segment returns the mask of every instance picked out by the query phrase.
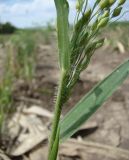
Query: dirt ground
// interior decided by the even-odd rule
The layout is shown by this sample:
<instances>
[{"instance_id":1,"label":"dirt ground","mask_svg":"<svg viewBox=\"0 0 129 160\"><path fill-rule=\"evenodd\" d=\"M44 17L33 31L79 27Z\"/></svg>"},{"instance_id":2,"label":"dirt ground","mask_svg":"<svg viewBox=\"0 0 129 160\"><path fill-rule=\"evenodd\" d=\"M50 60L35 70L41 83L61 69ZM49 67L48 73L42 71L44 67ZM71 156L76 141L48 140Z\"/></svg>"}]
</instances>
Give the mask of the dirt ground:
<instances>
[{"instance_id":1,"label":"dirt ground","mask_svg":"<svg viewBox=\"0 0 129 160\"><path fill-rule=\"evenodd\" d=\"M85 125L88 125L78 132L72 137L77 139L77 142L71 141L68 146L62 146L62 149L60 151L60 159L63 160L124 160L124 158L122 159L118 156L112 156L113 148L119 148L129 150L129 88L129 77L124 83L103 106ZM36 68L36 74L34 79L31 84L27 84L21 81L17 83L13 95L15 101L18 105L22 103L26 104L29 106L32 104L37 104L41 106L49 111L53 112L54 107L53 106L54 97L56 90L59 78L59 70L57 60L57 52L55 44L56 40L53 36L53 40L48 45L40 44L37 49ZM125 60L127 60L129 56L128 52L121 53L117 48L113 49L114 48L106 45L100 49L96 51L87 70L82 73L79 81L73 91L71 97L67 103L63 108L62 116L66 114L82 96L90 90L95 84L101 80L107 75L116 67L121 64ZM44 148L42 151L40 146L44 145L44 141L34 148L41 154L39 158L34 160L40 160L46 157L46 152ZM104 149L97 150L98 146L96 147L97 144L113 147L108 150ZM30 157L30 160L34 159L33 153ZM0 52L3 54L3 49L1 48ZM83 141L86 147L82 147L83 145ZM94 144L86 144L91 142ZM126 157L125 160L128 160L129 158ZM102 154L103 151L106 154ZM20 157L16 159L20 159Z\"/></svg>"}]
</instances>

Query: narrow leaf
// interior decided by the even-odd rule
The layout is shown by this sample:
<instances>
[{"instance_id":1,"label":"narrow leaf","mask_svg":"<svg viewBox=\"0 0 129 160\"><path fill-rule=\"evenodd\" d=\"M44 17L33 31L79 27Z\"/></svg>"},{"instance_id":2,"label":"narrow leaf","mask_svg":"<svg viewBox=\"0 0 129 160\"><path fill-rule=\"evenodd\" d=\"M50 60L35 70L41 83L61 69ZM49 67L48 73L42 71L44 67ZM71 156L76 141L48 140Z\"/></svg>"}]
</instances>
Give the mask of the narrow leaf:
<instances>
[{"instance_id":1,"label":"narrow leaf","mask_svg":"<svg viewBox=\"0 0 129 160\"><path fill-rule=\"evenodd\" d=\"M58 41L59 55L60 65L61 69L65 69L65 70L69 69L70 65L70 45L69 40L70 42L69 37L69 24L68 20L69 10L69 6L67 0L54 0L55 2L57 13L57 25Z\"/></svg>"},{"instance_id":2,"label":"narrow leaf","mask_svg":"<svg viewBox=\"0 0 129 160\"><path fill-rule=\"evenodd\" d=\"M60 136L60 140L63 141L64 141L73 135L82 124L91 117L92 114L96 112L96 111L113 93L122 83L127 77L129 74L129 60L127 61L121 65L116 69L108 76L95 87L85 96L78 102L75 106L64 118L60 123L61 129Z\"/></svg>"}]
</instances>

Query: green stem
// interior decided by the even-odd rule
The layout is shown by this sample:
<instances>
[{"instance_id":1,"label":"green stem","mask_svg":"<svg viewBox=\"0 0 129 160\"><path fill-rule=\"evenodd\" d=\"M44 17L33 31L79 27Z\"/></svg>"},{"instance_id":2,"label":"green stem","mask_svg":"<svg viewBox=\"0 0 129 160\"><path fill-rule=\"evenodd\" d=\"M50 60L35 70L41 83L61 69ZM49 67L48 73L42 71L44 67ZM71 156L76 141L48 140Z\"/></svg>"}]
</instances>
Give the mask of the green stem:
<instances>
[{"instance_id":1,"label":"green stem","mask_svg":"<svg viewBox=\"0 0 129 160\"><path fill-rule=\"evenodd\" d=\"M48 160L50 160L50 156L53 145L56 138L57 133L60 119L61 112L63 103L62 101L63 99L63 95L65 83L66 73L67 72L63 71L62 70L61 77L58 89L57 97L55 107L54 120L53 118L52 133L50 138L49 149L48 156Z\"/></svg>"}]
</instances>

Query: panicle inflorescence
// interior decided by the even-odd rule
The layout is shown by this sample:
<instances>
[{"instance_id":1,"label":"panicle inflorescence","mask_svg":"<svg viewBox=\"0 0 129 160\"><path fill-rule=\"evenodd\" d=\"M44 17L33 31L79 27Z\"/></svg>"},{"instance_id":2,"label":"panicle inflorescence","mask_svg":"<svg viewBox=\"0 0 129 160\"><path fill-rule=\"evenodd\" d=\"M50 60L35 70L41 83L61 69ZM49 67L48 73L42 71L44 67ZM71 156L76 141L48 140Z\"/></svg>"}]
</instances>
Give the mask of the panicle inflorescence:
<instances>
[{"instance_id":1,"label":"panicle inflorescence","mask_svg":"<svg viewBox=\"0 0 129 160\"><path fill-rule=\"evenodd\" d=\"M84 0L77 0L76 6L76 10L79 12L82 10L84 2Z\"/></svg>"},{"instance_id":2,"label":"panicle inflorescence","mask_svg":"<svg viewBox=\"0 0 129 160\"><path fill-rule=\"evenodd\" d=\"M119 16L122 10L122 9L121 5L120 7L116 7L113 12L112 17L116 17Z\"/></svg>"},{"instance_id":3,"label":"panicle inflorescence","mask_svg":"<svg viewBox=\"0 0 129 160\"><path fill-rule=\"evenodd\" d=\"M97 48L101 47L104 43L104 38L100 39L97 39L97 35L99 31L110 23L112 19L118 17L122 11L123 5L126 1L127 0L96 0L92 8L90 6L89 8L88 0L77 0L76 6L77 14L75 21L74 27L71 38L70 45L71 52L70 61L70 67L69 72L67 76L68 81L67 86L70 90L74 85L77 81L82 71L87 68L88 65L92 56Z\"/></svg>"}]
</instances>

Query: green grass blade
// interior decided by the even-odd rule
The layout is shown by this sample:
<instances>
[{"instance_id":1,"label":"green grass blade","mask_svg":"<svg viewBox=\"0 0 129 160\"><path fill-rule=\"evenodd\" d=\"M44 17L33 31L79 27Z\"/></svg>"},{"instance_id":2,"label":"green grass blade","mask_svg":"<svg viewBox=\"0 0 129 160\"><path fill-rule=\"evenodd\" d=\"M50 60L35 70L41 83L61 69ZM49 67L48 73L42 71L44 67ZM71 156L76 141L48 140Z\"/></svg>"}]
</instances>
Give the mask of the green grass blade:
<instances>
[{"instance_id":1,"label":"green grass blade","mask_svg":"<svg viewBox=\"0 0 129 160\"><path fill-rule=\"evenodd\" d=\"M57 26L58 40L59 56L61 70L62 69L66 70L69 69L70 65L70 47L69 43L70 45L69 34L69 24L68 20L69 10L69 6L67 0L54 0L55 2L57 13Z\"/></svg>"},{"instance_id":2,"label":"green grass blade","mask_svg":"<svg viewBox=\"0 0 129 160\"><path fill-rule=\"evenodd\" d=\"M113 93L122 83L127 77L129 74L129 60L127 61L121 65L116 69L108 76L102 81L85 96L79 101L76 105L64 118L60 123L61 129L60 136L60 140L63 141L72 136L83 123L101 106L109 96L110 97Z\"/></svg>"},{"instance_id":3,"label":"green grass blade","mask_svg":"<svg viewBox=\"0 0 129 160\"><path fill-rule=\"evenodd\" d=\"M51 152L49 156L49 160L56 160L57 158L58 150L59 142L60 128L58 128L58 129L55 141L54 142Z\"/></svg>"}]
</instances>

